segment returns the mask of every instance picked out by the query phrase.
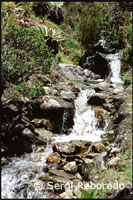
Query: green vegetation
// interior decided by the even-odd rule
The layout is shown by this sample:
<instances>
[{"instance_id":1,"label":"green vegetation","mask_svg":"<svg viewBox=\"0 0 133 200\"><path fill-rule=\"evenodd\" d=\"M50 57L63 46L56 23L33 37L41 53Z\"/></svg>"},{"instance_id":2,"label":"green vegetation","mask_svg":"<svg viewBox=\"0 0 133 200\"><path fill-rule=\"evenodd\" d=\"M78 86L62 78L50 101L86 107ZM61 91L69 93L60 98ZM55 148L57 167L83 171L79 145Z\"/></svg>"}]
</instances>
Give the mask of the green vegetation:
<instances>
[{"instance_id":1,"label":"green vegetation","mask_svg":"<svg viewBox=\"0 0 133 200\"><path fill-rule=\"evenodd\" d=\"M34 72L42 71L45 73L49 73L51 68L53 59L53 55L52 53L46 44L46 43L41 33L40 35L39 32L32 28L26 28L19 26L7 26L5 34L2 39L2 55L3 73L6 73L7 79L7 80L16 81L16 78L22 77L23 81L26 81L30 74Z\"/></svg>"},{"instance_id":2,"label":"green vegetation","mask_svg":"<svg viewBox=\"0 0 133 200\"><path fill-rule=\"evenodd\" d=\"M27 84L25 83L27 82L22 82L16 85L16 90L17 88L18 92L24 96L33 97L37 97L43 94L45 94L44 85L44 83L42 82L36 81L32 83L32 88L29 88Z\"/></svg>"},{"instance_id":3,"label":"green vegetation","mask_svg":"<svg viewBox=\"0 0 133 200\"><path fill-rule=\"evenodd\" d=\"M65 19L66 23L70 26L72 30L72 34L76 40L80 41L85 50L91 54L93 54L93 47L100 38L103 35L106 40L107 45L111 47L112 48L125 48L123 57L124 61L126 56L127 57L131 54L132 29L131 16L130 10L131 11L130 6L132 6L127 3L128 4L124 4L123 9L122 7L123 3L115 2L100 2L102 3L94 2L66 2L64 3L65 15ZM128 58L125 59L129 61ZM130 58L131 60L131 55Z\"/></svg>"}]
</instances>

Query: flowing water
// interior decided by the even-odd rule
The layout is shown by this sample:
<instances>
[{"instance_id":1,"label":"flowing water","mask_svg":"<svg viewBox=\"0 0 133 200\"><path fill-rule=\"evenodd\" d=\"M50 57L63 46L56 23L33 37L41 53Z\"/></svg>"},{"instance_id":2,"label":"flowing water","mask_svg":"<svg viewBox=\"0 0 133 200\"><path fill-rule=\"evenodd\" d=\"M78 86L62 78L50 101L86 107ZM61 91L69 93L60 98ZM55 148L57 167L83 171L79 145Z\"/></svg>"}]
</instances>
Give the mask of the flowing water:
<instances>
[{"instance_id":1,"label":"flowing water","mask_svg":"<svg viewBox=\"0 0 133 200\"><path fill-rule=\"evenodd\" d=\"M72 131L69 136L64 135L60 135L56 137L56 141L66 141L68 142L72 140L83 140L95 142L97 141L101 141L101 134L104 133L107 126L107 123L106 123L104 128L103 129L99 129L98 126L98 119L97 119L93 110L91 107L92 106L87 105L88 96L89 97L90 97L95 93L94 90L87 89L85 90L81 90L81 91L78 97L75 101L75 108L74 125Z\"/></svg>"},{"instance_id":2,"label":"flowing water","mask_svg":"<svg viewBox=\"0 0 133 200\"><path fill-rule=\"evenodd\" d=\"M105 131L106 127L102 130L98 130L98 122L94 112L91 107L87 104L87 98L94 94L94 90L87 89L85 90L81 90L78 97L75 101L75 108L74 125L72 131L68 136L64 134L54 137L52 139L47 146L47 147L43 153L33 151L32 153L26 154L20 157L21 158L16 157L11 159L11 161L9 165L3 168L2 173L2 198L33 198L36 192L35 188L35 184L39 182L38 177L42 175L46 175L46 174L43 169L46 167L46 157L52 153L52 147L53 143L57 142L62 141L80 140L86 140L94 142L96 141L100 141L101 140L100 135ZM68 113L64 112L62 127L61 131L63 132L64 127L67 114ZM44 192L43 197L47 196L48 194ZM40 194L41 196L41 192L37 194L39 195Z\"/></svg>"},{"instance_id":3,"label":"flowing water","mask_svg":"<svg viewBox=\"0 0 133 200\"><path fill-rule=\"evenodd\" d=\"M122 83L121 74L121 62L122 52L120 49L119 51L115 53L111 53L107 54L99 53L102 55L109 61L110 71L110 78L113 84L114 83L120 84ZM97 44L98 45L100 44L103 48L103 49L107 50L108 49L106 45L106 41L103 36L102 38L101 36L101 38Z\"/></svg>"},{"instance_id":4,"label":"flowing water","mask_svg":"<svg viewBox=\"0 0 133 200\"><path fill-rule=\"evenodd\" d=\"M121 60L122 52L120 51L114 54L107 54L106 57L109 61L110 69L111 69L110 76L112 83L122 83L121 74L121 62L120 58Z\"/></svg>"},{"instance_id":5,"label":"flowing water","mask_svg":"<svg viewBox=\"0 0 133 200\"><path fill-rule=\"evenodd\" d=\"M61 132L58 136L54 136L48 143L45 151L41 152L35 152L36 147L33 147L33 153L25 154L20 157L16 157L10 158L9 165L4 167L2 170L2 198L13 198L17 199L26 198L36 198L36 188L38 196L39 195L43 195L44 198L48 197L48 193L43 189L43 194L41 190L39 190L40 185L37 185L39 176L48 175L45 171L46 165L46 157L52 153L52 146L55 142L60 141L82 140L86 140L94 142L101 140L101 134L105 132L108 124L108 120L106 120L105 128L99 129L98 126L98 121L92 108L92 107L87 104L88 98L94 94L94 90L88 88L84 90L81 90L75 102L75 108L74 125L72 130L70 134L68 135L63 134L65 127L65 122L67 117L67 113L65 110L63 115ZM122 81L120 75L120 68L121 68L120 64L121 52L113 54L107 54L106 57L109 61L111 72L111 81L114 83L121 83ZM105 46L105 41L101 40L103 46Z\"/></svg>"}]
</instances>

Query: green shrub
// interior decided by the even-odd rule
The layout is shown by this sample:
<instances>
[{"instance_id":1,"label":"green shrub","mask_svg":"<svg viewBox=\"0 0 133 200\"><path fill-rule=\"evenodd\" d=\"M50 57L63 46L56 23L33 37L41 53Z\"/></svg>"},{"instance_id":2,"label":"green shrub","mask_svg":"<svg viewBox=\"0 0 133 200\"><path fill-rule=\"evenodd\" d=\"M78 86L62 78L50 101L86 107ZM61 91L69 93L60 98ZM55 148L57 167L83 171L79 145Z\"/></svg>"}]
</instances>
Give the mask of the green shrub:
<instances>
[{"instance_id":1,"label":"green shrub","mask_svg":"<svg viewBox=\"0 0 133 200\"><path fill-rule=\"evenodd\" d=\"M37 97L43 94L45 94L44 85L44 83L42 82L36 81L32 83L32 88L29 88L26 83L27 82L22 82L16 85L16 90L17 88L18 92L24 96L33 97Z\"/></svg>"},{"instance_id":2,"label":"green shrub","mask_svg":"<svg viewBox=\"0 0 133 200\"><path fill-rule=\"evenodd\" d=\"M77 45L73 39L69 39L71 40L66 40L65 44L67 44L65 45L72 49L79 49L78 45Z\"/></svg>"},{"instance_id":3,"label":"green shrub","mask_svg":"<svg viewBox=\"0 0 133 200\"><path fill-rule=\"evenodd\" d=\"M17 79L21 77L23 81L26 81L29 76L32 73L41 71L45 73L49 73L51 68L53 59L53 55L51 51L47 45L42 34L37 31L33 28L26 28L19 26L8 26L6 29L5 35L3 35L2 40L2 72L7 80L9 80L12 82L17 82Z\"/></svg>"}]
</instances>

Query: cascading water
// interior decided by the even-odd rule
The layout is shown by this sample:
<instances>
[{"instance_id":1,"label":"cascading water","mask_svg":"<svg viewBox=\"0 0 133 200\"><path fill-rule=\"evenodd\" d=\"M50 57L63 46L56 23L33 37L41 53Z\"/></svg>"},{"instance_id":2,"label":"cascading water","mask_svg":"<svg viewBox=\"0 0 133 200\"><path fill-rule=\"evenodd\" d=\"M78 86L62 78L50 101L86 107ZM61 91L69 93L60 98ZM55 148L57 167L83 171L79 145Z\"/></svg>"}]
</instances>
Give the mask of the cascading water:
<instances>
[{"instance_id":1,"label":"cascading water","mask_svg":"<svg viewBox=\"0 0 133 200\"><path fill-rule=\"evenodd\" d=\"M56 137L56 141L62 141L81 140L86 140L94 142L102 140L101 139L101 134L104 133L105 130L104 129L102 130L98 128L98 120L95 115L94 111L92 110L91 106L87 105L87 98L94 94L94 90L86 89L88 90L81 90L81 91L78 97L75 101L75 108L74 125L72 131L69 136L63 135Z\"/></svg>"},{"instance_id":2,"label":"cascading water","mask_svg":"<svg viewBox=\"0 0 133 200\"><path fill-rule=\"evenodd\" d=\"M100 141L102 133L105 133L108 124L108 120L105 120L105 124L104 128L98 129L98 120L92 107L87 104L88 98L92 96L96 92L92 89L89 88L81 91L75 101L75 108L74 125L72 130L70 134L68 135L63 134L65 127L65 121L67 117L67 113L65 110L63 116L62 123L61 134L57 136L51 138L43 152L33 151L37 148L35 146L32 153L25 154L18 158L19 157L10 158L10 162L8 166L5 166L2 170L2 198L13 198L17 199L24 198L36 198L40 195L42 199L43 198L48 198L49 194L45 190L41 191L42 190L36 190L35 184L39 181L39 177L47 174L44 169L47 166L46 161L46 157L53 153L52 147L55 142L68 142L72 140L84 140L94 142ZM103 54L109 61L111 71L110 76L112 82L117 84L122 82L120 75L120 68L121 68L120 64L121 52L118 52L114 54ZM104 38L100 41L105 49L105 43ZM85 61L88 62L88 59ZM36 192L37 194L38 196L36 196Z\"/></svg>"},{"instance_id":3,"label":"cascading water","mask_svg":"<svg viewBox=\"0 0 133 200\"><path fill-rule=\"evenodd\" d=\"M8 166L4 167L2 171L2 198L13 198L17 199L24 198L33 198L36 193L36 189L35 184L39 182L38 177L46 174L43 169L46 167L46 157L53 152L52 151L51 145L48 144L45 150L45 152L34 152L26 154L20 157L21 158L16 157L11 159L11 161ZM41 191L37 190L37 194L39 195L40 194L41 196ZM43 197L46 198L45 194L44 192ZM43 158L41 159L39 161L39 158Z\"/></svg>"},{"instance_id":4,"label":"cascading water","mask_svg":"<svg viewBox=\"0 0 133 200\"><path fill-rule=\"evenodd\" d=\"M110 52L107 47L106 45L106 41L103 36L102 38L101 36L101 38L97 44L95 45L99 45L99 44L104 48L102 49L106 50L106 54L100 53L102 55L109 61L110 71L110 78L113 84L114 83L122 83L121 74L120 75L121 71L121 63L122 51L119 50L118 52L114 53L108 53Z\"/></svg>"},{"instance_id":5,"label":"cascading water","mask_svg":"<svg viewBox=\"0 0 133 200\"><path fill-rule=\"evenodd\" d=\"M110 70L111 70L110 75L110 76L112 83L122 83L121 74L120 75L121 69L121 63L120 58L121 60L122 52L120 51L114 54L109 54L105 56L107 60L108 59L109 60Z\"/></svg>"},{"instance_id":6,"label":"cascading water","mask_svg":"<svg viewBox=\"0 0 133 200\"><path fill-rule=\"evenodd\" d=\"M23 198L32 198L37 196L35 196L36 192L35 185L39 180L38 177L42 175L46 175L46 174L43 169L46 167L46 157L52 153L53 152L52 147L53 143L57 142L62 141L80 140L92 141L93 142L100 141L101 139L100 137L104 130L99 130L97 124L98 124L97 119L94 112L88 104L87 106L87 98L94 94L94 90L87 89L85 90L81 90L78 97L75 101L75 110L74 125L72 131L69 136L63 134L52 138L48 145L47 146L44 152L37 152L33 151L32 153L26 154L22 156L19 158L16 157L11 159L11 161L9 165L3 168L2 173L2 198L16 198L14 199ZM44 192L43 194L43 198L44 198L48 197L48 193ZM37 191L37 195L42 195L41 191ZM64 113L64 120L66 116L66 113ZM64 127L64 121L63 123L63 129ZM37 159L41 157L41 159Z\"/></svg>"}]
</instances>

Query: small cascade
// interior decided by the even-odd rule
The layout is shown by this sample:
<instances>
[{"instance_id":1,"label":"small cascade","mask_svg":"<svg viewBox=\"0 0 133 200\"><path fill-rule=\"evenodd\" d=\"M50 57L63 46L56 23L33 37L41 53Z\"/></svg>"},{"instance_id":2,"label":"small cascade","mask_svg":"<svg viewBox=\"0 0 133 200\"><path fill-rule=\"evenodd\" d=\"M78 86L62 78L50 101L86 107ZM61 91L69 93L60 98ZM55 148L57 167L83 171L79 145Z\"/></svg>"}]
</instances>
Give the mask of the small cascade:
<instances>
[{"instance_id":1,"label":"small cascade","mask_svg":"<svg viewBox=\"0 0 133 200\"><path fill-rule=\"evenodd\" d=\"M108 54L106 55L106 59L110 60L109 61L110 68L111 72L110 71L110 76L112 83L122 83L121 74L120 75L121 69L121 63L120 58L121 60L122 52L120 51L114 54Z\"/></svg>"},{"instance_id":2,"label":"small cascade","mask_svg":"<svg viewBox=\"0 0 133 200\"><path fill-rule=\"evenodd\" d=\"M106 41L103 36L102 38L101 36L101 38L97 44L95 45L100 45L103 49L105 52L106 53L97 52L100 54L104 57L109 61L110 70L110 74L109 75L112 82L112 83L116 83L117 84L122 83L121 74L120 75L121 71L121 61L122 51L114 52L116 53L110 53L114 51L114 49L109 49L106 45Z\"/></svg>"},{"instance_id":3,"label":"small cascade","mask_svg":"<svg viewBox=\"0 0 133 200\"><path fill-rule=\"evenodd\" d=\"M62 142L64 141L79 140L83 140L90 141L94 142L101 141L101 135L106 129L108 121L106 121L105 126L103 129L99 129L98 126L98 120L95 115L95 113L92 109L91 106L87 105L87 98L94 94L94 90L87 89L85 90L81 90L81 91L78 97L75 101L75 109L74 124L73 128L70 134L71 135L66 136L65 134L58 136L55 138L56 142L58 141Z\"/></svg>"}]
</instances>

